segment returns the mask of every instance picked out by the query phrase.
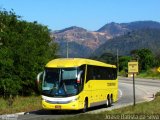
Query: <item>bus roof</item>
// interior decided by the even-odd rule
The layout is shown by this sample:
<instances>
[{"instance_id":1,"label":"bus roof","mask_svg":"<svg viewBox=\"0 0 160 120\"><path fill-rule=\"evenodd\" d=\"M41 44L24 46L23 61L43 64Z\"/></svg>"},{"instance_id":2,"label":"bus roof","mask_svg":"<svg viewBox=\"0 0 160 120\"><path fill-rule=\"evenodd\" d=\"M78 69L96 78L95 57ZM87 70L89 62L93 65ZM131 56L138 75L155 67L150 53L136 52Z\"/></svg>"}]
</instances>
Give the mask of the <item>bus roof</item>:
<instances>
[{"instance_id":1,"label":"bus roof","mask_svg":"<svg viewBox=\"0 0 160 120\"><path fill-rule=\"evenodd\" d=\"M89 59L79 58L58 58L60 59L55 59L48 62L45 67L54 68L60 68L73 67L77 67L85 64L90 65L100 66L109 67L116 68L116 66L114 65L112 65L101 62Z\"/></svg>"}]
</instances>

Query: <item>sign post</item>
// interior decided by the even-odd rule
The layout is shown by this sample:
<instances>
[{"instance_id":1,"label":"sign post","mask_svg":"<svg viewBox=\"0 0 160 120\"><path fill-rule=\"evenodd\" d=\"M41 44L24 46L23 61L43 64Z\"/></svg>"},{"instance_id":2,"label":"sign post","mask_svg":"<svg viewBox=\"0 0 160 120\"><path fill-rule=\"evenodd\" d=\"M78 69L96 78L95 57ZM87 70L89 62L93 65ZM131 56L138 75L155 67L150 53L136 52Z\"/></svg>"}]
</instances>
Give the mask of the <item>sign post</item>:
<instances>
[{"instance_id":1,"label":"sign post","mask_svg":"<svg viewBox=\"0 0 160 120\"><path fill-rule=\"evenodd\" d=\"M135 95L135 73L138 73L138 62L128 62L128 73L132 73L133 75L133 104L135 107L136 101L135 98L136 100Z\"/></svg>"}]
</instances>

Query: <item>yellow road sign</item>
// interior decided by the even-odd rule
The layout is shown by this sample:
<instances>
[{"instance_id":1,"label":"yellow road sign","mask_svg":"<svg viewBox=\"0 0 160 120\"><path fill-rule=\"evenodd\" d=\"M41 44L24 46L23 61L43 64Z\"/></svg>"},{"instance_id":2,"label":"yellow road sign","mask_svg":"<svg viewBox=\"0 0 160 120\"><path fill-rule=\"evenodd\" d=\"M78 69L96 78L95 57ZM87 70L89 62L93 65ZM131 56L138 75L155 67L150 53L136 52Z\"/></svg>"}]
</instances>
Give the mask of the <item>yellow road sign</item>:
<instances>
[{"instance_id":1,"label":"yellow road sign","mask_svg":"<svg viewBox=\"0 0 160 120\"><path fill-rule=\"evenodd\" d=\"M128 62L128 73L138 73L138 62Z\"/></svg>"},{"instance_id":2,"label":"yellow road sign","mask_svg":"<svg viewBox=\"0 0 160 120\"><path fill-rule=\"evenodd\" d=\"M160 67L156 70L159 72L160 72Z\"/></svg>"}]
</instances>

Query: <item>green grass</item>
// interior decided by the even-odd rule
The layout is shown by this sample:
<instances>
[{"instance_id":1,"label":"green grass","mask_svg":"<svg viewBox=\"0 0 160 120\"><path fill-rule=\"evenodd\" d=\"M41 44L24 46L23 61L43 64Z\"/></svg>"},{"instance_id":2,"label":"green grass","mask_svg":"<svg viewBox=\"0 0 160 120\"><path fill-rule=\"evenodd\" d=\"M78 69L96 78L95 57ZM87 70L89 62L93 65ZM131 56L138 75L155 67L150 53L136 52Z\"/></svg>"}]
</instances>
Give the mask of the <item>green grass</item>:
<instances>
[{"instance_id":1,"label":"green grass","mask_svg":"<svg viewBox=\"0 0 160 120\"><path fill-rule=\"evenodd\" d=\"M160 79L160 72L158 72L156 68L152 69L151 69L147 71L143 72L142 72L136 77L143 78L147 78L156 79Z\"/></svg>"},{"instance_id":2,"label":"green grass","mask_svg":"<svg viewBox=\"0 0 160 120\"><path fill-rule=\"evenodd\" d=\"M160 81L160 72L157 71L157 68L154 68L150 69L146 71L140 71L140 73L138 74L139 75L135 77L142 78L155 79L159 79ZM127 77L127 75L124 70L123 70L119 72L119 75L122 76Z\"/></svg>"},{"instance_id":3,"label":"green grass","mask_svg":"<svg viewBox=\"0 0 160 120\"><path fill-rule=\"evenodd\" d=\"M0 98L0 115L3 114L8 114L20 112L25 112L39 109L43 109L41 107L41 98L40 96L36 96L22 97L18 96L14 98L12 106L9 106L8 104L8 100L6 100L2 98Z\"/></svg>"},{"instance_id":4,"label":"green grass","mask_svg":"<svg viewBox=\"0 0 160 120\"><path fill-rule=\"evenodd\" d=\"M60 120L102 120L106 119L106 116L112 116L116 117L118 114L119 116L126 115L144 115L144 117L150 116L152 115L157 115L155 116L156 118L158 114L159 120L160 118L160 94L159 92L156 96L156 97L153 101L147 102L136 104L136 106L130 106L126 107L113 110L109 111L102 112L97 114L82 114L72 117L64 118Z\"/></svg>"}]
</instances>

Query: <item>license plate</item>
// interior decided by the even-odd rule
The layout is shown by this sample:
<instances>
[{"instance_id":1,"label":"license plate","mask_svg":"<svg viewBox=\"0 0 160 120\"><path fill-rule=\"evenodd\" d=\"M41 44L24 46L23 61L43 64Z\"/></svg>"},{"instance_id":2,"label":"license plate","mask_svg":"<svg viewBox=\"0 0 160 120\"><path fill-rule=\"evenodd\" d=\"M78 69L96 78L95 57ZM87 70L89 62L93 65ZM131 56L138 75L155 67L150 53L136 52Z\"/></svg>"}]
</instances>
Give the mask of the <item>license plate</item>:
<instances>
[{"instance_id":1,"label":"license plate","mask_svg":"<svg viewBox=\"0 0 160 120\"><path fill-rule=\"evenodd\" d=\"M56 109L61 109L61 106L60 105L56 105L55 108Z\"/></svg>"}]
</instances>

